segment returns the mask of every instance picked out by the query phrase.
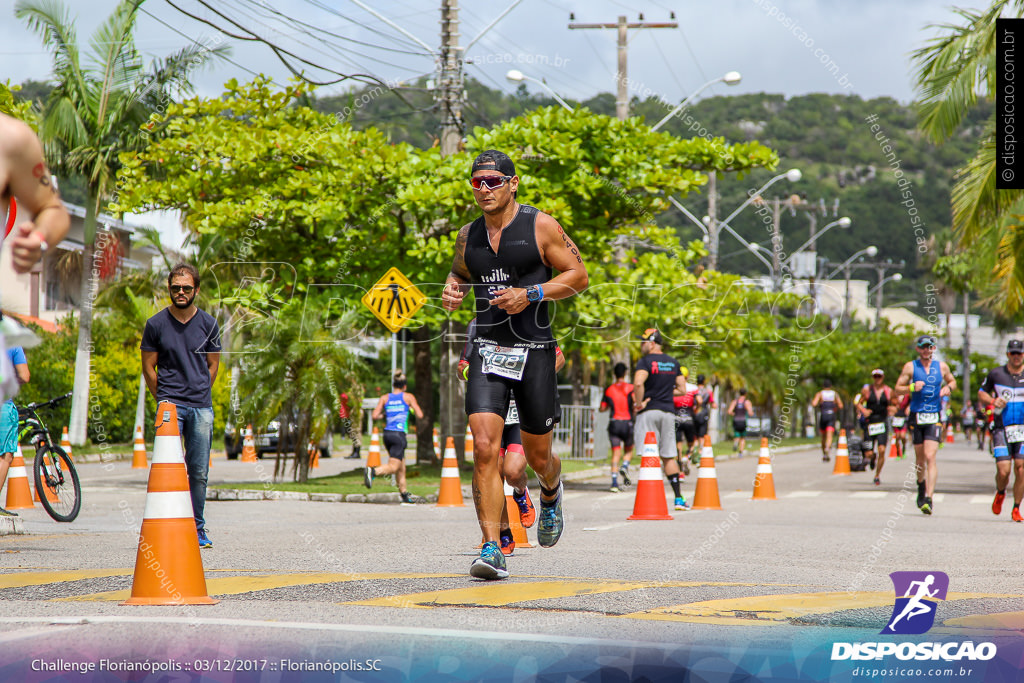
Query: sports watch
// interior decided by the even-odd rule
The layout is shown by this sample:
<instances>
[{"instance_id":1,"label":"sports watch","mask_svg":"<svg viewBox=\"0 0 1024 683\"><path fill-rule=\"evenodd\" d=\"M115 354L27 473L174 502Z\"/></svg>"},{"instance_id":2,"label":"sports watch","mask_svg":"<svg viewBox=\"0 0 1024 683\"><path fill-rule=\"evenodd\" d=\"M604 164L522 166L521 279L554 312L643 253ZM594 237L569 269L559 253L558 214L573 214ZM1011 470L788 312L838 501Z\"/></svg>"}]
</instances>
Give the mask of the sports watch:
<instances>
[{"instance_id":1,"label":"sports watch","mask_svg":"<svg viewBox=\"0 0 1024 683\"><path fill-rule=\"evenodd\" d=\"M526 293L528 301L533 302L537 302L543 299L543 288L539 285L533 285L526 288Z\"/></svg>"}]
</instances>

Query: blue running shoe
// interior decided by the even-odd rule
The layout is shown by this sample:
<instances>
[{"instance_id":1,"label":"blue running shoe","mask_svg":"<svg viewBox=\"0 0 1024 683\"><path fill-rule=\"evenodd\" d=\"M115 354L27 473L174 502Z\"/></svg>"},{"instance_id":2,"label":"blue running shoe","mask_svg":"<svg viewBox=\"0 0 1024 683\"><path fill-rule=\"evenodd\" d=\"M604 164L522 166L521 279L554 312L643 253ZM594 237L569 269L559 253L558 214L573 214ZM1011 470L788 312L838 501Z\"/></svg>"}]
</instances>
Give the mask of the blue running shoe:
<instances>
[{"instance_id":1,"label":"blue running shoe","mask_svg":"<svg viewBox=\"0 0 1024 683\"><path fill-rule=\"evenodd\" d=\"M213 546L212 542L204 529L197 532L198 542L200 548L212 548Z\"/></svg>"},{"instance_id":2,"label":"blue running shoe","mask_svg":"<svg viewBox=\"0 0 1024 683\"><path fill-rule=\"evenodd\" d=\"M681 511L689 510L690 508L689 504L681 497L677 497L674 501L675 510L683 510Z\"/></svg>"},{"instance_id":3,"label":"blue running shoe","mask_svg":"<svg viewBox=\"0 0 1024 683\"><path fill-rule=\"evenodd\" d=\"M537 534L539 544L543 547L551 547L555 545L561 536L563 529L562 502L563 492L562 482L560 482L556 499L550 502L545 501L541 497L540 516Z\"/></svg>"},{"instance_id":4,"label":"blue running shoe","mask_svg":"<svg viewBox=\"0 0 1024 683\"><path fill-rule=\"evenodd\" d=\"M490 541L483 544L480 557L474 560L470 569L470 575L476 578L488 580L494 580L508 578L509 574L507 570L504 557L496 542Z\"/></svg>"}]
</instances>

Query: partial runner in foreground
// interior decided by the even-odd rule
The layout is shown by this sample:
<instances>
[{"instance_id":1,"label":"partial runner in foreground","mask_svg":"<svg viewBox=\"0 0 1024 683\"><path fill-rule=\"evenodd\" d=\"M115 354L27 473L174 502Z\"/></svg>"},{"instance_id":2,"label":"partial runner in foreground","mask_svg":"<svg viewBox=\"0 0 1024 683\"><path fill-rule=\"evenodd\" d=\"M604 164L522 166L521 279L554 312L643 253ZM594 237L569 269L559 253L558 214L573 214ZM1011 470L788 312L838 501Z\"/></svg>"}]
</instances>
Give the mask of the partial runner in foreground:
<instances>
[{"instance_id":1,"label":"partial runner in foreground","mask_svg":"<svg viewBox=\"0 0 1024 683\"><path fill-rule=\"evenodd\" d=\"M994 416L994 426L991 437L996 468L996 494L992 504L992 511L997 517L1001 513L1006 489L1010 478L1011 462L1014 473L1013 497L1014 501L1011 517L1015 522L1024 522L1019 508L1024 497L1024 410L1024 341L1013 339L1008 342L1006 351L1008 363L990 371L978 394L981 404L992 408Z\"/></svg>"}]
</instances>

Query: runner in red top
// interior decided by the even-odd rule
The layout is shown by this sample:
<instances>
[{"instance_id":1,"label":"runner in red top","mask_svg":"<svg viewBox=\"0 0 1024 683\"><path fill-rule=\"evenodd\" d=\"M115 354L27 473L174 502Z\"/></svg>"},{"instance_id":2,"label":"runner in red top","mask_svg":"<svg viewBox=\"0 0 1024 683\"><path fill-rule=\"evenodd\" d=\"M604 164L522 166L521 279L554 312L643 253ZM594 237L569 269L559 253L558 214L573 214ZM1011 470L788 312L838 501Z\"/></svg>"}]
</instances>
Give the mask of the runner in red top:
<instances>
[{"instance_id":1,"label":"runner in red top","mask_svg":"<svg viewBox=\"0 0 1024 683\"><path fill-rule=\"evenodd\" d=\"M598 410L602 412L611 410L608 431L612 453L610 492L619 492L618 483L618 474L622 474L624 485L629 485L628 470L634 448L633 423L633 384L625 380L627 366L620 362L613 368L617 381L606 389ZM619 463L625 448L625 458L620 470Z\"/></svg>"}]
</instances>

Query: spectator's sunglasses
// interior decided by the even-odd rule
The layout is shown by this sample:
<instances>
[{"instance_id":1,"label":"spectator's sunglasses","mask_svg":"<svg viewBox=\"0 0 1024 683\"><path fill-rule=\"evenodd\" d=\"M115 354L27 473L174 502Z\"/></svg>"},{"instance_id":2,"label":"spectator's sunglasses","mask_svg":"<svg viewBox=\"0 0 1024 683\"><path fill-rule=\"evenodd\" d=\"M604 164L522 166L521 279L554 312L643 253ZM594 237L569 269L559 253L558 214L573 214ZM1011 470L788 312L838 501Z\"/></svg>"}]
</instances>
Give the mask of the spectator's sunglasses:
<instances>
[{"instance_id":1,"label":"spectator's sunglasses","mask_svg":"<svg viewBox=\"0 0 1024 683\"><path fill-rule=\"evenodd\" d=\"M190 294L195 290L194 286L184 285L170 285L169 288L171 293L181 292L185 294Z\"/></svg>"}]
</instances>

